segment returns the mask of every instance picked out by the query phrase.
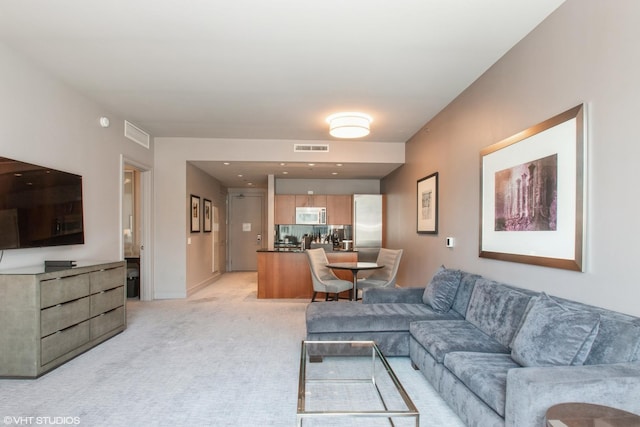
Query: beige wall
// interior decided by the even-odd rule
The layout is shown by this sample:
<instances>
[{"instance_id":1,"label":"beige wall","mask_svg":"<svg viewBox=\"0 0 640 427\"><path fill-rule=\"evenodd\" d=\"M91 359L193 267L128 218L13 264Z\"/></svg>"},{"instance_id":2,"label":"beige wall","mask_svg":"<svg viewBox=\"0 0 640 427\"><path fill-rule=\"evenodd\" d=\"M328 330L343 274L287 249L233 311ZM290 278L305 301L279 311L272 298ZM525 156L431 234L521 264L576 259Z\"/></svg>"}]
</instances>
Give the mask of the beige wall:
<instances>
[{"instance_id":1,"label":"beige wall","mask_svg":"<svg viewBox=\"0 0 640 427\"><path fill-rule=\"evenodd\" d=\"M91 101L13 52L0 43L0 152L1 156L50 167L82 175L85 230L85 245L11 250L5 250L0 265L0 269L42 264L45 259L98 260L119 260L122 252L121 233L121 156L149 167L153 166L153 146L147 149L123 137L124 119ZM100 116L108 116L112 122L110 128L102 128L99 124Z\"/></svg>"},{"instance_id":2,"label":"beige wall","mask_svg":"<svg viewBox=\"0 0 640 427\"><path fill-rule=\"evenodd\" d=\"M205 233L201 221L201 232L190 233L190 221L186 220L185 227L190 240L187 244L186 255L186 281L187 295L191 294L216 280L225 270L226 260L226 220L226 209L227 189L209 175L187 162L186 167L186 189L185 206L188 212L190 208L190 195L200 196L202 210L204 206L204 199L212 200L212 207L218 207L220 227L219 243L215 249L218 259L217 265L222 267L216 271L213 260L214 231Z\"/></svg>"},{"instance_id":3,"label":"beige wall","mask_svg":"<svg viewBox=\"0 0 640 427\"><path fill-rule=\"evenodd\" d=\"M638 194L637 162L640 157L637 121L640 67L637 42L640 38L640 3L635 0L608 2L597 0L569 0L517 45L437 116L406 144L406 165L383 181L382 188L388 195L388 246L405 247L405 253L398 281L404 286L425 285L439 264L482 274L490 278L640 316L640 286L637 263L639 258L637 214L640 210ZM586 226L586 267L583 273L478 258L479 222L479 150L583 102L587 104L589 134L587 147L588 207ZM417 180L437 170L440 176L439 235L416 235L415 228L406 224L415 224L415 189ZM444 241L447 236L456 237L456 246L451 249L445 248Z\"/></svg>"}]
</instances>

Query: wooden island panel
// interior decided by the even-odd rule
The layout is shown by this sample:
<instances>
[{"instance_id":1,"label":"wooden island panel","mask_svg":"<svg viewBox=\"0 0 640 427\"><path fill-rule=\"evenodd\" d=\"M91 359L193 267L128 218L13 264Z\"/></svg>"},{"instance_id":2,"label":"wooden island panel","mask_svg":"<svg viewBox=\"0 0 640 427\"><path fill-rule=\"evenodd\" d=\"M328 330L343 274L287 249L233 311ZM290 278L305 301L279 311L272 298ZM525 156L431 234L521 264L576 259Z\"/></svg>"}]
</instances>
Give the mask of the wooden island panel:
<instances>
[{"instance_id":1,"label":"wooden island panel","mask_svg":"<svg viewBox=\"0 0 640 427\"><path fill-rule=\"evenodd\" d=\"M257 251L258 271L257 298L262 299L289 298L311 298L313 294L313 288L307 255L303 252L279 251ZM327 252L328 262L357 262L357 252ZM352 281L353 279L350 271L336 271L336 275L342 279Z\"/></svg>"}]
</instances>

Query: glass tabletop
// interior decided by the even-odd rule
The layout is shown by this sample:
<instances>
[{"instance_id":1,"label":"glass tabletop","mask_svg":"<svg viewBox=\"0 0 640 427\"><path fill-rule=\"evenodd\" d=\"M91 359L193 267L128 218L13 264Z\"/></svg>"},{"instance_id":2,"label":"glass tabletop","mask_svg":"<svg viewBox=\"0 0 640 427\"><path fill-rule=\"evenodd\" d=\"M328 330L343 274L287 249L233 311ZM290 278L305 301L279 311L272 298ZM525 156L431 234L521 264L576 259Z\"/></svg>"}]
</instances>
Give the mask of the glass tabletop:
<instances>
[{"instance_id":1,"label":"glass tabletop","mask_svg":"<svg viewBox=\"0 0 640 427\"><path fill-rule=\"evenodd\" d=\"M419 413L389 365L387 361L373 341L302 341L298 397L297 426L312 426L360 426L366 421L366 426L419 426Z\"/></svg>"},{"instance_id":2,"label":"glass tabletop","mask_svg":"<svg viewBox=\"0 0 640 427\"><path fill-rule=\"evenodd\" d=\"M331 263L327 264L327 267L331 268L353 270L358 270L375 269L382 268L385 266L374 262L337 262L335 263Z\"/></svg>"}]
</instances>

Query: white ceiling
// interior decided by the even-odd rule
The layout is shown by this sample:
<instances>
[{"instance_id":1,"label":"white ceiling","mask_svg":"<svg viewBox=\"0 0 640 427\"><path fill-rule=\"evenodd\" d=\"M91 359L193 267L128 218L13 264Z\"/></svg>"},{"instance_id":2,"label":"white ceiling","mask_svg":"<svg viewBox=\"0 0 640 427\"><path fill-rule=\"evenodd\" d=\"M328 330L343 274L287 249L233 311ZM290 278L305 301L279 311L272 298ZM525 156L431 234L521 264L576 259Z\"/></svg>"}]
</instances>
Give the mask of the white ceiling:
<instances>
[{"instance_id":1,"label":"white ceiling","mask_svg":"<svg viewBox=\"0 0 640 427\"><path fill-rule=\"evenodd\" d=\"M565 0L558 0L111 0L0 0L0 41L104 106L106 110L125 118L156 136L330 141L325 117L337 111L362 111L373 116L372 130L365 142L405 142Z\"/></svg>"}]
</instances>

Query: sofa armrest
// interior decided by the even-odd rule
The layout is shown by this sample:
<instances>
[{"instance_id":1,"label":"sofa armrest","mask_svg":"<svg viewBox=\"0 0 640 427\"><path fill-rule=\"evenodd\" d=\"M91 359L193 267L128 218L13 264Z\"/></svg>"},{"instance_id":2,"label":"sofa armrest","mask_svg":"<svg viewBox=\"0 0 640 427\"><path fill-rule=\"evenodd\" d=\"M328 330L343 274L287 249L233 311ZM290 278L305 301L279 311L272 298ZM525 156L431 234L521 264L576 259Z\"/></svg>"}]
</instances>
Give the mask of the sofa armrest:
<instances>
[{"instance_id":1,"label":"sofa armrest","mask_svg":"<svg viewBox=\"0 0 640 427\"><path fill-rule=\"evenodd\" d=\"M423 296L425 288L365 288L363 294L362 302L366 304L383 303L404 303L423 304L422 296Z\"/></svg>"},{"instance_id":2,"label":"sofa armrest","mask_svg":"<svg viewBox=\"0 0 640 427\"><path fill-rule=\"evenodd\" d=\"M544 419L547 409L556 404L568 402L576 402L591 403L609 406L640 414L640 362L618 364L573 366L516 368L509 370L507 377L507 389L505 411L505 427L538 427L544 425Z\"/></svg>"}]
</instances>

